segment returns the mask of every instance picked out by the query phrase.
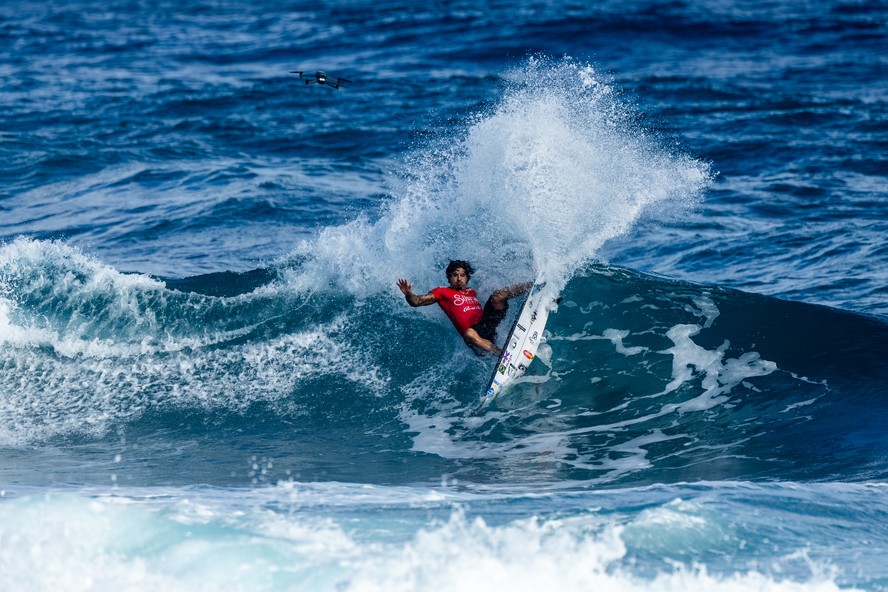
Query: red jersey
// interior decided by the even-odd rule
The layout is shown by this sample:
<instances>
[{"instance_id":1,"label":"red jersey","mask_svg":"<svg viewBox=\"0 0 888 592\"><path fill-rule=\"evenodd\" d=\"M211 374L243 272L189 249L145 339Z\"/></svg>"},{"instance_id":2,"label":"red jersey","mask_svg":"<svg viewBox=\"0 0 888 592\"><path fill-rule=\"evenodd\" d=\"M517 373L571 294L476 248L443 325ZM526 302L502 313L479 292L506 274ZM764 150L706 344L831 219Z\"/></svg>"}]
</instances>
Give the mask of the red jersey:
<instances>
[{"instance_id":1,"label":"red jersey","mask_svg":"<svg viewBox=\"0 0 888 592\"><path fill-rule=\"evenodd\" d=\"M451 321L460 335L464 335L467 330L480 321L483 315L483 310L478 300L474 289L468 288L462 291L454 290L448 287L438 287L431 291L438 304Z\"/></svg>"}]
</instances>

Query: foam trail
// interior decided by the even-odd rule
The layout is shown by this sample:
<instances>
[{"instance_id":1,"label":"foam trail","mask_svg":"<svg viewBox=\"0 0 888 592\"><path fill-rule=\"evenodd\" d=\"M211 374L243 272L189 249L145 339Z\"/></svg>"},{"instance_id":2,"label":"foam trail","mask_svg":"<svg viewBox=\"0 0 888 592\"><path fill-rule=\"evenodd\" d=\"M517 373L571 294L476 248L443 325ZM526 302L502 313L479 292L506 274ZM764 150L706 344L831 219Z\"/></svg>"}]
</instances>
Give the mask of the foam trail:
<instances>
[{"instance_id":1,"label":"foam trail","mask_svg":"<svg viewBox=\"0 0 888 592\"><path fill-rule=\"evenodd\" d=\"M407 169L404 182L375 221L363 216L346 225L323 229L315 240L304 242L293 256L304 263L289 279L298 288L329 284L361 298L393 289L393 278L407 275L423 287L439 283L442 263L456 257L471 260L480 271L476 279L482 289L520 280L541 272L560 289L583 265L594 259L604 242L626 234L649 206L666 202L685 205L698 199L710 180L708 165L690 158L672 155L630 122L632 109L618 100L612 88L589 66L581 66L568 58L558 61L535 58L525 64L501 101L490 113L475 116L462 134L414 156Z\"/></svg>"}]
</instances>

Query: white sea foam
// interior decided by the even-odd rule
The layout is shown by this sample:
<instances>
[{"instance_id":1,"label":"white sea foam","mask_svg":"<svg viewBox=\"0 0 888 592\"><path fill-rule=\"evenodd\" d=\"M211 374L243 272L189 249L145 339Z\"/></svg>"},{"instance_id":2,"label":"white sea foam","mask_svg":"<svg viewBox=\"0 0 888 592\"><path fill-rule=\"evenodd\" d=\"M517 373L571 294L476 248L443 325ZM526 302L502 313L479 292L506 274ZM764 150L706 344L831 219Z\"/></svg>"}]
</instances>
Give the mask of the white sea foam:
<instances>
[{"instance_id":1,"label":"white sea foam","mask_svg":"<svg viewBox=\"0 0 888 592\"><path fill-rule=\"evenodd\" d=\"M586 510L558 517L527 517L489 520L446 505L446 498L430 505L442 518L430 520L401 509L417 507L417 492L387 489L368 501L353 492L360 485L327 484L320 504L344 494L351 511L341 514L304 506L297 512L270 509L293 495L292 487L214 496L212 492L161 490L143 497L103 496L97 498L57 494L0 501L0 589L42 591L253 591L352 591L515 590L724 591L823 592L839 590L834 571L792 550L804 540L773 541L786 547L785 556L771 558L767 571L742 565L716 571L691 560L651 562L638 574L632 555L655 551L676 558L698 546L742 556L744 548L724 514L681 499L617 513ZM375 511L354 513L366 504Z\"/></svg>"},{"instance_id":2,"label":"white sea foam","mask_svg":"<svg viewBox=\"0 0 888 592\"><path fill-rule=\"evenodd\" d=\"M729 392L747 378L767 375L778 369L775 363L761 358L757 352L744 352L737 358L726 358L725 353L730 345L727 341L714 350L704 349L691 339L701 331L700 325L675 325L666 334L675 344L663 352L673 356L672 380L660 394L666 394L672 392L693 379L696 373L701 374L703 393L675 407L681 411L699 411L708 409L726 401Z\"/></svg>"}]
</instances>

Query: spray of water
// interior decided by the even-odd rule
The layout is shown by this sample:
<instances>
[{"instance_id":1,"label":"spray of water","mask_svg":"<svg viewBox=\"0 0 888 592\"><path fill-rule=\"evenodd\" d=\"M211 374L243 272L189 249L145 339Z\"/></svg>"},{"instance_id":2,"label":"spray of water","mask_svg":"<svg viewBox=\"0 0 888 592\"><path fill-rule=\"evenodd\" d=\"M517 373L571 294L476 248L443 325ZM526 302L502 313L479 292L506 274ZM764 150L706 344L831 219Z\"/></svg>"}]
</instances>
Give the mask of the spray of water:
<instances>
[{"instance_id":1,"label":"spray of water","mask_svg":"<svg viewBox=\"0 0 888 592\"><path fill-rule=\"evenodd\" d=\"M442 281L441 264L452 258L469 259L480 270L479 285L525 280L542 273L559 288L596 255L604 242L627 234L645 211L656 204L661 210L664 203L680 207L697 202L712 178L706 164L686 156L673 154L632 122L635 114L594 69L567 59L556 61L533 57L511 76L514 80L500 102L490 112L474 116L463 131L411 158L403 184L375 221L362 217L344 226L328 228L299 248L298 257L307 259L294 283L333 285L361 298L393 288L394 277L407 276L431 285Z\"/></svg>"}]
</instances>

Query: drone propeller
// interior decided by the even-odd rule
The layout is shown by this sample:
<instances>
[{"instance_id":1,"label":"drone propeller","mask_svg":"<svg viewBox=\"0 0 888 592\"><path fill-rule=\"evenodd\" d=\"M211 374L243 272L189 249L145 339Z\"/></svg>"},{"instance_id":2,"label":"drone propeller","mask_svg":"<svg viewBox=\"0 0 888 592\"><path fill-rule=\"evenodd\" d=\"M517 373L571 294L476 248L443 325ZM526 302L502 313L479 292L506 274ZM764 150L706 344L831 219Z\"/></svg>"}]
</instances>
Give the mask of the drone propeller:
<instances>
[{"instance_id":1,"label":"drone propeller","mask_svg":"<svg viewBox=\"0 0 888 592\"><path fill-rule=\"evenodd\" d=\"M351 82L350 80L343 78L335 78L335 82L331 82L328 78L324 83L328 85L338 89L340 86L344 86L350 84Z\"/></svg>"},{"instance_id":2,"label":"drone propeller","mask_svg":"<svg viewBox=\"0 0 888 592\"><path fill-rule=\"evenodd\" d=\"M318 71L313 74L307 74L303 71L290 71L291 74L298 74L300 79L305 81L306 85L314 83L325 85L338 89L340 86L350 84L350 80L343 78L331 77L322 71Z\"/></svg>"}]
</instances>

